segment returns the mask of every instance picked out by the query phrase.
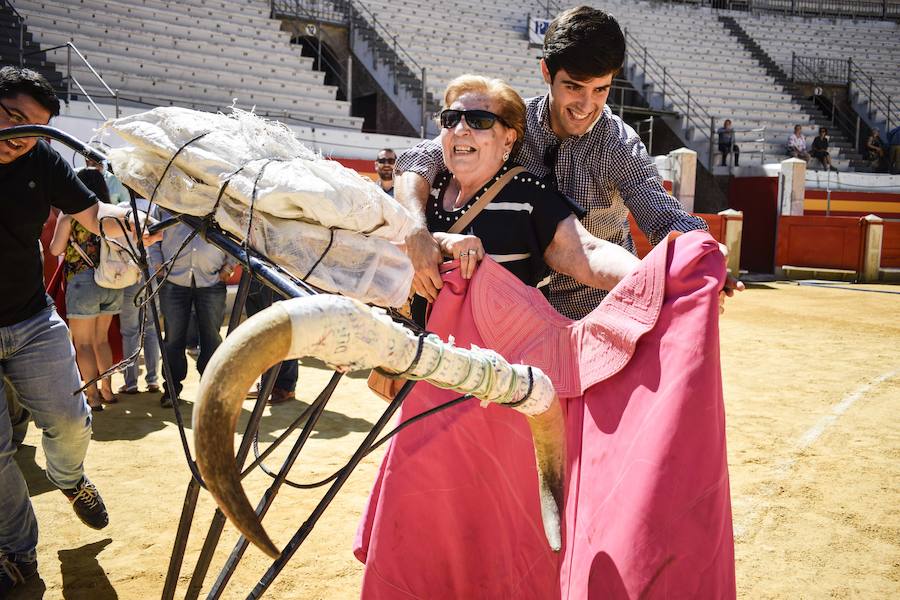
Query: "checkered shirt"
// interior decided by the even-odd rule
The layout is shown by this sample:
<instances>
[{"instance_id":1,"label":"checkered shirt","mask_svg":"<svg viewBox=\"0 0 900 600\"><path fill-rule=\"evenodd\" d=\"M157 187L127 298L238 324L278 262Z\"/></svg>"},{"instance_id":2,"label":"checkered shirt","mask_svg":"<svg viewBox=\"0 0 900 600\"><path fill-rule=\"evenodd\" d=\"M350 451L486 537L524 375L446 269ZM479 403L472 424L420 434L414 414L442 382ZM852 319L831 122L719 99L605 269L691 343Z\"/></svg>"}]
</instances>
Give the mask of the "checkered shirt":
<instances>
[{"instance_id":1,"label":"checkered shirt","mask_svg":"<svg viewBox=\"0 0 900 600\"><path fill-rule=\"evenodd\" d=\"M543 162L548 149L555 146L559 148L554 172L560 191L579 203L587 213L580 219L585 228L596 237L621 245L632 253L636 252L627 217L630 210L639 226L654 246L672 231L688 231L707 228L706 222L685 212L678 201L664 190L659 173L636 132L606 107L595 125L585 134L561 140L550 128L549 97L543 96L526 100L526 135L515 160L533 174L542 178L549 175L549 167ZM585 286L567 275L552 272L545 291L551 304L561 313L569 318L580 319L597 307L607 292ZM432 182L444 168L440 144L438 140L426 140L403 153L398 160L395 173L414 172Z\"/></svg>"}]
</instances>

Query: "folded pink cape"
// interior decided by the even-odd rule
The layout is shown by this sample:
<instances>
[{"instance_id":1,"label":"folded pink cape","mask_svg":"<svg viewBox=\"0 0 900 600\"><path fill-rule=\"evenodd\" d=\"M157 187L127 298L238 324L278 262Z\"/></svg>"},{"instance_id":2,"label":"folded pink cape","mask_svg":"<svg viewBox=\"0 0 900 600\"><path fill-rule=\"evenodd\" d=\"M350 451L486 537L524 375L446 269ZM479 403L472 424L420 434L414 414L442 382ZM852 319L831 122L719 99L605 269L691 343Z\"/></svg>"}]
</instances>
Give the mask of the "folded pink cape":
<instances>
[{"instance_id":1,"label":"folded pink cape","mask_svg":"<svg viewBox=\"0 0 900 600\"><path fill-rule=\"evenodd\" d=\"M657 245L634 274L619 284L599 307L581 321L572 322L556 313L537 290L525 286L499 265L485 259L470 282L461 279L456 270L448 274L429 321L429 329L461 346L475 345L495 349L511 361L535 365L551 377L566 409L568 455L563 550L558 555L548 548L540 518L535 462L529 429L520 413L494 405L482 409L475 399L433 415L401 432L389 445L358 532L354 554L365 563L362 597L369 599L423 598L589 599L624 598L733 598L735 594L733 545L718 342L717 293L724 279L724 264L716 242L705 232L690 232ZM400 417L402 421L457 395L420 382L404 403Z\"/></svg>"}]
</instances>

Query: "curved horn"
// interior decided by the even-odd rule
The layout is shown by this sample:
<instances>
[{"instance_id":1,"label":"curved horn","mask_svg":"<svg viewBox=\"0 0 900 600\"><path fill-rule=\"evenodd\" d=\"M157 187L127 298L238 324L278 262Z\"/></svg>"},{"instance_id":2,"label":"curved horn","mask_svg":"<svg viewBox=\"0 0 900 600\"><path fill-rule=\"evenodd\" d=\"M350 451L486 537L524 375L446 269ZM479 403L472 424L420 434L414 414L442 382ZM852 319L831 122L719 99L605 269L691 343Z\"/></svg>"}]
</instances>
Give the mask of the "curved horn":
<instances>
[{"instance_id":1,"label":"curved horn","mask_svg":"<svg viewBox=\"0 0 900 600\"><path fill-rule=\"evenodd\" d=\"M452 346L431 335L421 341L413 333L391 320L381 309L372 309L352 299L325 295L282 301L251 317L224 340L203 372L194 411L194 434L198 466L208 488L225 515L252 542L273 558L280 554L264 530L241 485L234 457L234 431L245 394L259 374L282 360L313 356L343 371L378 367L411 379L421 379L440 387L471 394L485 401L511 405L527 415L535 445L544 527L550 546L555 550L561 549L560 516L562 511L565 444L563 415L550 380L540 370L521 365L512 365L492 351L475 348L469 350Z\"/></svg>"}]
</instances>

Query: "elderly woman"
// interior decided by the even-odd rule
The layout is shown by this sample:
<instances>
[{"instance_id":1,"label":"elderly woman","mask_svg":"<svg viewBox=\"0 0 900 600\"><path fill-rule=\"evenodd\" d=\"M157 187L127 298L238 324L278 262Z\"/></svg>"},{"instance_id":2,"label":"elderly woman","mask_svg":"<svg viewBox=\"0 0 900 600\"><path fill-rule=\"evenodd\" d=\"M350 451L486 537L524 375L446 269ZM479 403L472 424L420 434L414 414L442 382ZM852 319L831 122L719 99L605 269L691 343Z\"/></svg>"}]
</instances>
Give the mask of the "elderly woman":
<instances>
[{"instance_id":1,"label":"elderly woman","mask_svg":"<svg viewBox=\"0 0 900 600\"><path fill-rule=\"evenodd\" d=\"M367 564L363 590L363 598L388 598L400 588L411 597L557 598L559 557L549 550L541 528L529 429L520 415L508 410L482 409L474 400L434 415L398 435L386 457L357 539L356 555ZM480 269L507 271L525 285L539 287L550 267L595 288L611 289L641 262L622 247L591 236L575 216L582 209L557 191L554 185L520 169L459 233L447 232L471 210L477 210L480 198L517 166L509 159L524 136L525 106L517 92L500 80L468 75L452 80L446 91L440 119L443 158L448 170L436 177L425 212L428 226L449 262L444 270L466 282ZM442 403L447 395L421 383L402 405L402 420ZM430 323L441 336L469 340L464 316L443 310L451 325ZM409 558L400 558L425 542L421 555L431 557L428 568L418 567L398 581L395 571ZM465 556L464 540L479 545L477 567ZM447 280L434 306L438 307L459 288ZM516 309L502 304L523 301L497 294L498 310ZM435 535L423 540L411 532L433 528ZM569 322L543 302L555 320ZM465 572L479 582L458 579ZM402 523L402 530L386 524Z\"/></svg>"}]
</instances>

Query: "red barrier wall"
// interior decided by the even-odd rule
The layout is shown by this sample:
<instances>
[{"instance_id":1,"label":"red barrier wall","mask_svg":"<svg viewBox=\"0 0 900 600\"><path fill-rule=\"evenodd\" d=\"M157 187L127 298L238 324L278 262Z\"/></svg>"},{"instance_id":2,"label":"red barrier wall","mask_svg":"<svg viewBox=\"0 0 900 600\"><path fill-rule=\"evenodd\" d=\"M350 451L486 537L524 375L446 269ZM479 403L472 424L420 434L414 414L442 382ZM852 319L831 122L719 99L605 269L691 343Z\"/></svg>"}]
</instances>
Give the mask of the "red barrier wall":
<instances>
[{"instance_id":1,"label":"red barrier wall","mask_svg":"<svg viewBox=\"0 0 900 600\"><path fill-rule=\"evenodd\" d=\"M779 220L779 225L776 256L776 266L785 265L852 270L861 271L863 239L863 226L860 218L853 217L783 216Z\"/></svg>"},{"instance_id":2,"label":"red barrier wall","mask_svg":"<svg viewBox=\"0 0 900 600\"><path fill-rule=\"evenodd\" d=\"M775 255L775 231L777 212L778 177L743 177L741 178L732 178L729 188L729 207L743 212L743 224L740 269L760 273L772 273Z\"/></svg>"},{"instance_id":3,"label":"red barrier wall","mask_svg":"<svg viewBox=\"0 0 900 600\"><path fill-rule=\"evenodd\" d=\"M881 261L881 267L886 268L900 268L900 222L888 222L884 222Z\"/></svg>"},{"instance_id":4,"label":"red barrier wall","mask_svg":"<svg viewBox=\"0 0 900 600\"><path fill-rule=\"evenodd\" d=\"M707 223L711 235L720 243L724 243L725 239L725 235L726 219L717 214L700 214L694 213L694 215L703 218ZM648 254L652 248L647 238L641 230L639 229L633 216L629 213L629 221L631 233L636 245L638 255L641 259Z\"/></svg>"}]
</instances>

